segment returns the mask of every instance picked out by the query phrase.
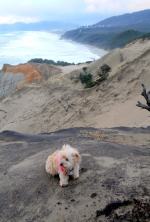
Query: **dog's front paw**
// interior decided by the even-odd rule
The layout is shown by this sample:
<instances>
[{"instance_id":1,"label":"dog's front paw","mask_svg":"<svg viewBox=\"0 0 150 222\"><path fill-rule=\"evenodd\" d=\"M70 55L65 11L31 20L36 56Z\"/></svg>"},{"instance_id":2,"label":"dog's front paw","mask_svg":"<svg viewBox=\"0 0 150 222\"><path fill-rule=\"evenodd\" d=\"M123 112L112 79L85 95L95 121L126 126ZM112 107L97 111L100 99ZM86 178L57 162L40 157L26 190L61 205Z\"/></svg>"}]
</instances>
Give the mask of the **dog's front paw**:
<instances>
[{"instance_id":1,"label":"dog's front paw","mask_svg":"<svg viewBox=\"0 0 150 222\"><path fill-rule=\"evenodd\" d=\"M73 175L75 176L72 178L77 179L79 178L79 175Z\"/></svg>"},{"instance_id":2,"label":"dog's front paw","mask_svg":"<svg viewBox=\"0 0 150 222\"><path fill-rule=\"evenodd\" d=\"M61 187L65 187L68 186L68 183L62 183L60 180L60 185Z\"/></svg>"}]
</instances>

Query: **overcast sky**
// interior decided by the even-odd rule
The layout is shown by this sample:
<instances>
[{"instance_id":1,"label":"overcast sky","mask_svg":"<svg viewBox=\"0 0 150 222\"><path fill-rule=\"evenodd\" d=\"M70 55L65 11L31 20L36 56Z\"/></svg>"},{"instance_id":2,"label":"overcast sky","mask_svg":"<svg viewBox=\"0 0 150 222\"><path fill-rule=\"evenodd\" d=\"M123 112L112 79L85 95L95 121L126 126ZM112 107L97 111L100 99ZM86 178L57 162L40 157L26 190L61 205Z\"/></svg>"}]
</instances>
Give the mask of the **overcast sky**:
<instances>
[{"instance_id":1,"label":"overcast sky","mask_svg":"<svg viewBox=\"0 0 150 222\"><path fill-rule=\"evenodd\" d=\"M123 13L136 11L150 8L150 0L0 0L0 23L12 23L21 21L25 22L29 22L43 20L62 20L67 22L69 21L72 23L83 23L87 22L87 24L91 22L95 22L107 17L114 15L122 14Z\"/></svg>"}]
</instances>

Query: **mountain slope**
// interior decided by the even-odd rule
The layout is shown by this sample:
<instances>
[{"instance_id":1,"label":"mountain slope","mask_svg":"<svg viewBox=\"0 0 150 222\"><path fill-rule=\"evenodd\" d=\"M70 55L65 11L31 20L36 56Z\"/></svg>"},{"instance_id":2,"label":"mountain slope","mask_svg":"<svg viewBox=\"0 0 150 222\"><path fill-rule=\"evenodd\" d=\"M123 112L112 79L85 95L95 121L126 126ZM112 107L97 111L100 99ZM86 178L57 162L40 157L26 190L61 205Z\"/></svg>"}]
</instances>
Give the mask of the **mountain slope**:
<instances>
[{"instance_id":1,"label":"mountain slope","mask_svg":"<svg viewBox=\"0 0 150 222\"><path fill-rule=\"evenodd\" d=\"M89 44L100 47L101 48L108 49L112 49L117 47L121 47L130 42L136 39L141 38L142 38L144 34L150 32L150 10L143 10L145 11L134 12L136 13L127 14L119 16L111 17L91 26L86 27L82 27L78 29L69 31L65 33L62 37L67 39L71 39L75 41Z\"/></svg>"},{"instance_id":2,"label":"mountain slope","mask_svg":"<svg viewBox=\"0 0 150 222\"><path fill-rule=\"evenodd\" d=\"M139 24L139 25L143 24L147 24L148 22L150 25L150 9L146 9L148 10L144 10L136 12L125 14L117 16L114 16L106 19L99 22L94 25L96 27L102 27L100 26L104 27L104 26L108 27L112 27L127 26Z\"/></svg>"},{"instance_id":3,"label":"mountain slope","mask_svg":"<svg viewBox=\"0 0 150 222\"><path fill-rule=\"evenodd\" d=\"M63 36L63 38L70 39L74 40L75 41L92 45L98 47L103 48L107 50L125 46L127 44L137 39L142 38L150 38L150 34L148 32L146 37L144 33L130 29L131 30L126 30L117 32L116 30L111 30L111 32L109 32L110 30L103 28L104 29L91 28L85 29L81 28L83 29L78 29L71 31L66 32Z\"/></svg>"}]
</instances>

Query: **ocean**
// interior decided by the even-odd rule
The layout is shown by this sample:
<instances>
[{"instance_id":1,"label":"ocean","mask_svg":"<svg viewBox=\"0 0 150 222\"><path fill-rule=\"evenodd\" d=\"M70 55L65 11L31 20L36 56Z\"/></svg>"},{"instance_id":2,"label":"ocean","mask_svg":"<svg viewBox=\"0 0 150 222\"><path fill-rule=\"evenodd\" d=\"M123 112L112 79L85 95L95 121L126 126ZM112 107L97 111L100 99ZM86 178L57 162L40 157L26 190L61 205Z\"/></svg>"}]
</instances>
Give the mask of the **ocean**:
<instances>
[{"instance_id":1,"label":"ocean","mask_svg":"<svg viewBox=\"0 0 150 222\"><path fill-rule=\"evenodd\" d=\"M10 64L14 65L15 64L24 63L31 59L36 58L51 59L55 61L62 61L78 63L97 59L101 57L106 54L106 50L99 49L94 47L81 44L66 40L59 38L62 37L58 34L53 33L44 31L17 31L19 32L1 33L0 31L0 69L3 64Z\"/></svg>"}]
</instances>

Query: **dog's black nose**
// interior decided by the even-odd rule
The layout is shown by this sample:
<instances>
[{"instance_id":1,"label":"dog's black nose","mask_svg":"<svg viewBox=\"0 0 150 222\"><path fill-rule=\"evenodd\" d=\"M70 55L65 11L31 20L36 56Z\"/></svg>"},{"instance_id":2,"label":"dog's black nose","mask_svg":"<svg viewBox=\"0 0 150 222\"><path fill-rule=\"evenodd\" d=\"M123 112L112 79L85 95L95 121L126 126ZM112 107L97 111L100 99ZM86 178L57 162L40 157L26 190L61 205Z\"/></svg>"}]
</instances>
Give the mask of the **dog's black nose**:
<instances>
[{"instance_id":1,"label":"dog's black nose","mask_svg":"<svg viewBox=\"0 0 150 222\"><path fill-rule=\"evenodd\" d=\"M63 166L63 163L60 163L60 166Z\"/></svg>"}]
</instances>

